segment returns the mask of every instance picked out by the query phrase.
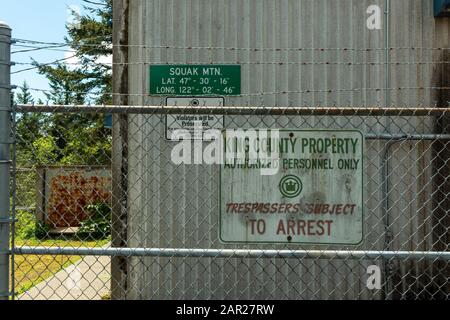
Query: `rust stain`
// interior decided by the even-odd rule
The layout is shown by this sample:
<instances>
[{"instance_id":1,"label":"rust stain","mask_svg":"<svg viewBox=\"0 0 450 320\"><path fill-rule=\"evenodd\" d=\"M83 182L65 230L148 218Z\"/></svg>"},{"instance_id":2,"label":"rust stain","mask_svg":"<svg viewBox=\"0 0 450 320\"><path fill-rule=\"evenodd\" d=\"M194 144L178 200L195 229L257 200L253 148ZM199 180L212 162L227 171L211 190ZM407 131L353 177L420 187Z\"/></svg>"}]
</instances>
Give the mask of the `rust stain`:
<instances>
[{"instance_id":1,"label":"rust stain","mask_svg":"<svg viewBox=\"0 0 450 320\"><path fill-rule=\"evenodd\" d=\"M49 187L50 189L47 208L47 223L52 227L74 227L79 226L82 221L89 217L86 209L87 205L99 202L105 202L110 203L111 199L111 177L91 176L81 171L71 171L70 173L57 175L51 178Z\"/></svg>"}]
</instances>

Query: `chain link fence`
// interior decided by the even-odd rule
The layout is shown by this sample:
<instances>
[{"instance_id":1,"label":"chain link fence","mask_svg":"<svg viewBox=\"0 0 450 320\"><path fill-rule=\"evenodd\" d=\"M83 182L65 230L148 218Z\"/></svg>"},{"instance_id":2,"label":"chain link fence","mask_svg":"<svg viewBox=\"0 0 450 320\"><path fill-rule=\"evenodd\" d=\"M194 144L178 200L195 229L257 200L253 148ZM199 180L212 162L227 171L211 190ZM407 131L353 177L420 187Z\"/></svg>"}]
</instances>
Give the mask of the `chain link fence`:
<instances>
[{"instance_id":1,"label":"chain link fence","mask_svg":"<svg viewBox=\"0 0 450 320\"><path fill-rule=\"evenodd\" d=\"M271 1L150 1L144 2L114 1L113 35L68 43L43 42L32 39L11 39L11 28L0 21L0 177L0 209L0 299L38 300L43 299L285 299L450 299L450 147L450 52L446 19L433 19L432 1L369 1L284 1L282 5ZM170 131L186 126L198 119L215 129L260 130L268 129L286 134L287 145L298 137L342 139L362 152L338 174L325 174L325 160L334 159L332 153L309 151L299 160L323 162L313 179L306 167L287 169L266 184L245 166L237 173L226 173L223 164L209 164L195 156L205 153L211 142L187 139L189 164L173 160L181 141L170 141ZM101 102L112 101L117 106L65 105L11 105L11 76L38 69L36 61L11 61L11 53L61 49L74 51L74 55L42 64L104 71L107 79L112 68L111 94L99 88L77 90L18 87L48 97L55 94L60 102L94 103L102 95ZM256 241L248 226L264 235L267 226L256 221L274 201L279 222L275 233L284 235L283 241ZM331 223L338 220L332 214L356 208L358 216L340 222L343 243L330 236ZM108 49L86 64L85 54L90 46ZM188 95L200 95L187 107L182 106ZM102 63L111 48L113 61ZM203 77L192 70L203 65ZM215 98L214 106L201 102ZM353 142L350 132L361 137ZM234 222L224 226L224 218ZM22 49L11 52L11 45ZM331 217L319 220L318 214ZM10 70L15 63L20 69Z\"/></svg>"},{"instance_id":2,"label":"chain link fence","mask_svg":"<svg viewBox=\"0 0 450 320\"><path fill-rule=\"evenodd\" d=\"M16 135L15 168L12 177L15 215L11 287L16 299L349 299L449 299L450 189L449 109L427 108L418 109L326 107L308 108L190 107L166 107L17 106L14 130ZM309 130L359 130L364 134L363 159L363 240L359 245L265 244L226 244L219 241L220 165L192 164L174 164L171 153L176 143L165 138L168 115L223 115L225 128ZM102 124L106 113L113 114L113 131ZM376 275L371 270L380 270L380 283L376 285Z\"/></svg>"}]
</instances>

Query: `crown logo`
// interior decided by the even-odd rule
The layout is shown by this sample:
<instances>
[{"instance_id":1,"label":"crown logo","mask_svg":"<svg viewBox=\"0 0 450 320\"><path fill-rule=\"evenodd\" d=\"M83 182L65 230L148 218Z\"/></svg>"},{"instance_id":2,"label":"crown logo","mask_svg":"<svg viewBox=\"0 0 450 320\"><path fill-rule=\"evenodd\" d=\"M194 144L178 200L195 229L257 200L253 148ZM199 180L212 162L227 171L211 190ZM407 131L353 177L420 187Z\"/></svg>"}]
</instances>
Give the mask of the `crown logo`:
<instances>
[{"instance_id":1,"label":"crown logo","mask_svg":"<svg viewBox=\"0 0 450 320\"><path fill-rule=\"evenodd\" d=\"M279 186L280 191L283 196L287 198L294 198L300 195L300 194L302 190L302 183L299 177L292 175L288 175L283 177L280 181Z\"/></svg>"},{"instance_id":2,"label":"crown logo","mask_svg":"<svg viewBox=\"0 0 450 320\"><path fill-rule=\"evenodd\" d=\"M295 192L297 189L298 183L297 183L293 181L288 181L287 183L286 181L285 188L287 192Z\"/></svg>"}]
</instances>

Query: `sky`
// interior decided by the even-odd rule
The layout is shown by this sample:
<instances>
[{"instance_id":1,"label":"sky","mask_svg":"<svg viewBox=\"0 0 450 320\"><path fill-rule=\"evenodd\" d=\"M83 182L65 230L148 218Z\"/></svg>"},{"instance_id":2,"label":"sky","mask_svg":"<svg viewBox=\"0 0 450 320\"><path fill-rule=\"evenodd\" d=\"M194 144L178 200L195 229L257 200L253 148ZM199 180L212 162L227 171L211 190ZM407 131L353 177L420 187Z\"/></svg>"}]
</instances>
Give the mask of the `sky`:
<instances>
[{"instance_id":1,"label":"sky","mask_svg":"<svg viewBox=\"0 0 450 320\"><path fill-rule=\"evenodd\" d=\"M78 12L83 13L83 5L81 0L0 0L0 20L5 21L12 29L12 37L14 38L34 40L46 42L64 42L64 38L67 34L65 26L67 22L73 21L69 8L73 8ZM68 53L63 51L40 50L24 53L18 53L12 54L12 61L28 63L31 62L31 58L43 63L49 62L67 57ZM31 88L45 89L49 88L46 78L38 74L36 70L32 70L12 75L12 85L21 85L25 80ZM12 72L30 67L31 66L17 65L12 67ZM45 101L43 93L37 92L32 92L35 99L41 98ZM25 49L13 45L12 52Z\"/></svg>"}]
</instances>

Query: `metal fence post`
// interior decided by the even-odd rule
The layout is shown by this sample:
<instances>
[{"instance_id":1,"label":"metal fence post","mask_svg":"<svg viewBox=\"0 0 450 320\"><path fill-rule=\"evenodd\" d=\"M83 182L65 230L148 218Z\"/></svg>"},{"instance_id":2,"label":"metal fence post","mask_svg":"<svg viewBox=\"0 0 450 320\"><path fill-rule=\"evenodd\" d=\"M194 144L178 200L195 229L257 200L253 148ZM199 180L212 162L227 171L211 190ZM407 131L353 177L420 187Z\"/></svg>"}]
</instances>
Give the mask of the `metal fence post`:
<instances>
[{"instance_id":1,"label":"metal fence post","mask_svg":"<svg viewBox=\"0 0 450 320\"><path fill-rule=\"evenodd\" d=\"M10 71L11 63L10 59L11 31L10 27L0 20L0 300L8 300L10 295L9 292L9 245L10 223L10 155L11 131L11 94Z\"/></svg>"}]
</instances>

